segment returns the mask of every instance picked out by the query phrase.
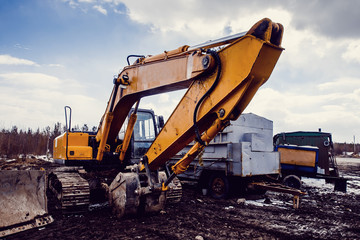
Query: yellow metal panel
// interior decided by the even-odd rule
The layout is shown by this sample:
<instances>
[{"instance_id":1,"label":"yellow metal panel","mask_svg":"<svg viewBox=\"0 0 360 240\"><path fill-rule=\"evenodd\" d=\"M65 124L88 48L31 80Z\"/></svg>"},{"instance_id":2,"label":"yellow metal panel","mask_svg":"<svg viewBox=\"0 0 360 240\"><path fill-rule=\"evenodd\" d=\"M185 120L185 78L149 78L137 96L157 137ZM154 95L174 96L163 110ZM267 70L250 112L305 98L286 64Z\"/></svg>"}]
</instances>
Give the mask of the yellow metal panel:
<instances>
[{"instance_id":1,"label":"yellow metal panel","mask_svg":"<svg viewBox=\"0 0 360 240\"><path fill-rule=\"evenodd\" d=\"M59 136L54 140L53 147L53 158L56 159L65 159L66 157L65 150L64 146L66 146L66 133L63 134Z\"/></svg>"},{"instance_id":2,"label":"yellow metal panel","mask_svg":"<svg viewBox=\"0 0 360 240\"><path fill-rule=\"evenodd\" d=\"M66 159L66 148L67 138L69 143L68 146L68 159L71 160L91 160L93 156L92 155L92 149L88 144L89 138L89 134L85 133L73 133L69 132L71 133L65 133L57 137L54 142L53 154L53 158L56 159ZM69 154L72 153L74 154Z\"/></svg>"},{"instance_id":3,"label":"yellow metal panel","mask_svg":"<svg viewBox=\"0 0 360 240\"><path fill-rule=\"evenodd\" d=\"M69 146L68 149L68 159L71 160L92 160L92 148L88 146Z\"/></svg>"},{"instance_id":4,"label":"yellow metal panel","mask_svg":"<svg viewBox=\"0 0 360 240\"><path fill-rule=\"evenodd\" d=\"M315 167L316 159L316 152L314 151L310 151L295 149L281 148L277 148L280 153L280 160L282 164L288 164L302 166Z\"/></svg>"},{"instance_id":5,"label":"yellow metal panel","mask_svg":"<svg viewBox=\"0 0 360 240\"><path fill-rule=\"evenodd\" d=\"M89 134L85 133L80 133L82 132L76 133L71 133L70 131L68 139L69 143L69 146L73 145L76 146L88 146L89 136Z\"/></svg>"}]
</instances>

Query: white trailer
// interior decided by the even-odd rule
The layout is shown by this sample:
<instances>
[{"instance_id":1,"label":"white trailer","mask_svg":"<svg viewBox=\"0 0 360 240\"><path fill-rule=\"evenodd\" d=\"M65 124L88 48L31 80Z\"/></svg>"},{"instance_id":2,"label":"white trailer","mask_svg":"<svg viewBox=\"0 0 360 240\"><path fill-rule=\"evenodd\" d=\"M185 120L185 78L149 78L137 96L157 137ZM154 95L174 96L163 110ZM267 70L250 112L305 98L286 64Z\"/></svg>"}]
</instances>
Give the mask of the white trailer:
<instances>
[{"instance_id":1,"label":"white trailer","mask_svg":"<svg viewBox=\"0 0 360 240\"><path fill-rule=\"evenodd\" d=\"M210 144L206 146L204 152L195 159L185 173L179 175L179 178L185 180L194 180L199 182L200 187L216 198L225 198L229 193L230 189L239 188L244 188L241 190L247 190L247 186L252 182L258 180L263 180L269 177L277 177L280 173L280 164L279 153L273 151L273 122L267 119L251 113L243 114L237 120L232 122L223 132L218 134ZM175 159L179 159L188 151L192 144L177 154Z\"/></svg>"}]
</instances>

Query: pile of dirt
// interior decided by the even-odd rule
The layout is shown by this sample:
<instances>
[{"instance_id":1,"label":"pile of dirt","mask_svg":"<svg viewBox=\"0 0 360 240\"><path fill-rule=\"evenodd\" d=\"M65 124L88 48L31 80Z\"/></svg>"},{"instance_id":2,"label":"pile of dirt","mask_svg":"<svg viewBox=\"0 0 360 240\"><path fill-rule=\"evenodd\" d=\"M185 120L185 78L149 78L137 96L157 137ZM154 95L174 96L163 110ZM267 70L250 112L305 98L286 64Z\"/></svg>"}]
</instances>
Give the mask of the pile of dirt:
<instances>
[{"instance_id":1,"label":"pile of dirt","mask_svg":"<svg viewBox=\"0 0 360 240\"><path fill-rule=\"evenodd\" d=\"M54 199L50 197L49 210L56 222L41 229L34 229L11 236L6 239L215 239L315 239L360 239L360 195L358 191L360 179L356 176L360 176L360 160L358 164L347 165L340 168L343 174L352 178L348 185L348 193L334 192L329 184L324 187L304 181L303 189L308 194L301 199L301 205L299 209L292 209L292 195L267 192L265 196L252 196L247 198L245 202L238 200L241 196L234 196L226 200L216 200L201 194L196 187L184 185L183 197L181 202L175 205L169 205L161 213L142 216L128 216L122 219L118 219L112 214L108 204L96 204L91 206L91 211L80 214L64 215L59 210L55 209L53 203Z\"/></svg>"},{"instance_id":2,"label":"pile of dirt","mask_svg":"<svg viewBox=\"0 0 360 240\"><path fill-rule=\"evenodd\" d=\"M46 169L50 169L56 167L60 166L59 165L54 163L46 158L42 159L41 159L34 157L27 158L7 159L0 159L0 170L39 170L42 168L46 170Z\"/></svg>"}]
</instances>

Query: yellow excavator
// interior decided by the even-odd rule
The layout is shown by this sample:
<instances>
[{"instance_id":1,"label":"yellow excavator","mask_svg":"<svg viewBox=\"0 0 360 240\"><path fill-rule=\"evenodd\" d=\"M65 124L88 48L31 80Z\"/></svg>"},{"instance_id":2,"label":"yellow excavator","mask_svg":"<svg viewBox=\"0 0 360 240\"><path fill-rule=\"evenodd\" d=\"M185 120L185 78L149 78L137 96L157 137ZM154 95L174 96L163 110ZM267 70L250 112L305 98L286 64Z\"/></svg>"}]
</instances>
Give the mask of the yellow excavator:
<instances>
[{"instance_id":1,"label":"yellow excavator","mask_svg":"<svg viewBox=\"0 0 360 240\"><path fill-rule=\"evenodd\" d=\"M181 188L174 180L176 175L185 171L190 163L216 135L226 127L230 121L238 118L261 85L267 81L283 49L280 47L283 30L282 26L273 22L269 19L263 19L254 25L248 32L191 47L185 46L153 56L137 56L136 62L124 68L114 80L114 87L96 135L82 132L67 132L55 139L54 148L54 159L68 165L83 165L92 163L99 166L118 163L121 170L109 186L109 201L118 216L142 210L146 212L157 211L163 208L167 199L179 199ZM155 127L141 114L142 118L137 121L138 105L142 97L181 89L187 89L186 93L156 137ZM50 176L50 181L55 187L64 204L75 205L88 204L87 182L74 173L64 171ZM197 142L182 159L172 166L171 172L164 171L167 161L194 140ZM138 144L129 148L132 137L136 139L142 139L150 143L145 147ZM127 127L121 140L118 135L128 117ZM78 197L74 197L75 182L79 185ZM134 156L140 151L143 155L134 161Z\"/></svg>"},{"instance_id":2,"label":"yellow excavator","mask_svg":"<svg viewBox=\"0 0 360 240\"><path fill-rule=\"evenodd\" d=\"M125 67L114 80L114 86L104 114L100 122L97 132L78 132L70 131L70 121L66 132L55 139L53 157L56 162L64 164L64 167L49 174L49 187L54 191L61 202L63 210L76 206L88 206L90 188L88 179L82 177L84 172L90 169L101 169L111 165L119 171L110 184L101 183L108 193L109 202L115 214L120 217L127 213L160 211L168 200L178 201L181 196L181 185L175 176L186 170L192 160L205 148L207 144L233 120L237 119L249 103L261 85L265 83L271 74L283 49L281 45L283 30L283 26L266 18L256 23L249 31L194 46L182 46L174 50L151 56L130 55L127 60L129 65ZM141 98L148 96L182 89L188 89L165 124L151 112L144 111L138 108ZM169 169L165 166L168 160L195 139L196 143L185 156ZM132 57L137 58L133 64L128 61ZM84 166L81 170L76 166Z\"/></svg>"}]
</instances>

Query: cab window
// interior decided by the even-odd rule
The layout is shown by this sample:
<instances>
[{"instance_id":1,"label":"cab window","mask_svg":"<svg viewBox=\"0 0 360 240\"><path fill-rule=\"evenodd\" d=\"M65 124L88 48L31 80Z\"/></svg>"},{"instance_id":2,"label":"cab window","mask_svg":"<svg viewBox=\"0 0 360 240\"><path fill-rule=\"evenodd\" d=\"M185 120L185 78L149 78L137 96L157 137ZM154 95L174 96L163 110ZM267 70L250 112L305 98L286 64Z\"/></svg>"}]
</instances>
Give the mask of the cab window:
<instances>
[{"instance_id":1,"label":"cab window","mask_svg":"<svg viewBox=\"0 0 360 240\"><path fill-rule=\"evenodd\" d=\"M133 133L134 139L134 157L140 157L144 155L154 140L155 138L155 130L154 119L152 114L148 112L138 112L137 115L137 119L136 124L135 124Z\"/></svg>"}]
</instances>

